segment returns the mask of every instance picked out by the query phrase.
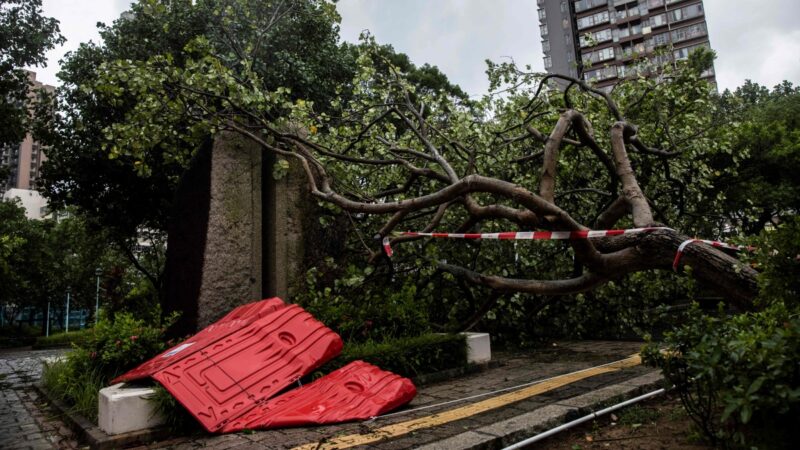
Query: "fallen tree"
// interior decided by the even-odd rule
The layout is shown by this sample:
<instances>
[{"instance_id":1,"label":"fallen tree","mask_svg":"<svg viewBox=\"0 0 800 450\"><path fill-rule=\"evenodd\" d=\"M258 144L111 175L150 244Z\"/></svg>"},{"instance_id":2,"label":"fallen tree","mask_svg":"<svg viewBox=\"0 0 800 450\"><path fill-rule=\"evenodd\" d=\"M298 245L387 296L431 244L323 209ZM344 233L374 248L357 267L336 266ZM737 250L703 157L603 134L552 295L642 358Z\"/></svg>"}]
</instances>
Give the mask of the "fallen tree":
<instances>
[{"instance_id":1,"label":"fallen tree","mask_svg":"<svg viewBox=\"0 0 800 450\"><path fill-rule=\"evenodd\" d=\"M246 55L232 64L220 59L202 39L190 45L194 58L178 69L167 55L144 61L121 61L101 67L101 81L94 87L100 95L137 94L138 102L123 121L108 128L110 157L124 155L140 159L139 171L148 171L144 153L169 136L180 134L185 140L209 132L232 132L244 135L281 159L274 170L277 177L293 160L303 168L312 196L357 217L384 216L381 226L369 232L379 238L369 246L372 260L381 259L380 239L402 229L469 231L479 228L568 231L622 227L667 227L648 233L569 241L574 261L570 275L554 279L514 278L484 273L444 261L437 262L440 270L495 290L551 295L585 292L630 273L654 269L671 270L678 246L690 237L676 229L685 214L697 219L702 214L687 212L687 197L702 195L702 187L711 183L707 177L699 180L704 152L720 151L725 143L714 139L712 124L705 120L708 86L699 79L700 70L690 67L661 75L672 80L662 84L640 79L627 90L624 105L585 81L564 76L528 73L511 64L489 67L493 88L505 81L506 91L469 103L440 92L422 92L376 52L376 47L368 38L359 57L359 70L350 86L341 87L340 97L319 114L311 102L289 101L289 90L266 91ZM692 276L719 291L740 308L748 308L757 291L756 271L730 254L699 243L686 247L681 264L691 267ZM189 115L197 124L190 130L172 128L170 124ZM549 88L554 79L568 86L563 92ZM404 236L391 238L394 245L418 239ZM171 154L166 148L164 158L188 159L191 155ZM653 118L645 124L635 123L630 116L645 117ZM647 131L663 146L649 146ZM539 170L528 169L533 162L539 163Z\"/></svg>"}]
</instances>

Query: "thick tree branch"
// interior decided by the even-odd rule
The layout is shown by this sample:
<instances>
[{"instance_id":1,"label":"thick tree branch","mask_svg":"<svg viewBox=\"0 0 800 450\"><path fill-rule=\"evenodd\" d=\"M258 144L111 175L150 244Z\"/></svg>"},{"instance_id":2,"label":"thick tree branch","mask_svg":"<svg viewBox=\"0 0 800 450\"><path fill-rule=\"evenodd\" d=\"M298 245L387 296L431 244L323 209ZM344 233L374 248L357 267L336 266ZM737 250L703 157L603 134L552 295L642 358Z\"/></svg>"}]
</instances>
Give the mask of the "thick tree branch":
<instances>
[{"instance_id":1,"label":"thick tree branch","mask_svg":"<svg viewBox=\"0 0 800 450\"><path fill-rule=\"evenodd\" d=\"M522 292L541 295L563 295L584 292L592 289L609 280L589 272L585 273L577 278L561 280L543 280L515 279L481 274L462 267L440 262L437 265L439 269L465 279L474 284L485 286L497 291L506 292Z\"/></svg>"},{"instance_id":2,"label":"thick tree branch","mask_svg":"<svg viewBox=\"0 0 800 450\"><path fill-rule=\"evenodd\" d=\"M623 194L630 206L632 211L634 223L637 227L644 227L653 224L653 218L651 210L634 174L625 146L625 132L632 133L632 127L625 122L620 121L614 124L611 129L611 142L617 173L623 186Z\"/></svg>"}]
</instances>

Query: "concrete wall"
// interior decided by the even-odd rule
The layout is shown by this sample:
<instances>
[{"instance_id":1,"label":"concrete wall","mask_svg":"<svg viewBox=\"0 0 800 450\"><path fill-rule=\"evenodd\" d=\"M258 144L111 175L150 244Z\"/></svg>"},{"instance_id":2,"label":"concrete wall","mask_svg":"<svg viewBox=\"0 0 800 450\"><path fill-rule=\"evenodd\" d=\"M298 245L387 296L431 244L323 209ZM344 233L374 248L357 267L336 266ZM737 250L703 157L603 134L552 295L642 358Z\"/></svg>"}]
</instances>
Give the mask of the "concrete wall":
<instances>
[{"instance_id":1,"label":"concrete wall","mask_svg":"<svg viewBox=\"0 0 800 450\"><path fill-rule=\"evenodd\" d=\"M29 219L41 219L47 214L47 201L38 191L26 189L20 189L12 188L5 192L2 197L6 200L19 199L26 212L26 217Z\"/></svg>"}]
</instances>

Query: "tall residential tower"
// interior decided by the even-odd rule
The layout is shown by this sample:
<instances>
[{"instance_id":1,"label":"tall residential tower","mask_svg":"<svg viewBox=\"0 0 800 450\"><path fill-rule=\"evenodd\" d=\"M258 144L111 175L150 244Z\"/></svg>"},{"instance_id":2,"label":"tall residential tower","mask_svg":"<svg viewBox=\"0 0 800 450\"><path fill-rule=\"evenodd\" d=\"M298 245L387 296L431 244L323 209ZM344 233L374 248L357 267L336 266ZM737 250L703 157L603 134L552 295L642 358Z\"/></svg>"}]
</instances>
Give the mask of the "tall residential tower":
<instances>
[{"instance_id":1,"label":"tall residential tower","mask_svg":"<svg viewBox=\"0 0 800 450\"><path fill-rule=\"evenodd\" d=\"M35 190L41 167L46 158L41 144L35 140L29 133L21 143L4 146L0 146L0 166L5 166L9 168L8 178L0 181L0 192L9 189L15 189ZM53 93L54 87L36 81L36 74L28 71L28 77L31 84L31 95L35 95L36 90L43 90Z\"/></svg>"},{"instance_id":2,"label":"tall residential tower","mask_svg":"<svg viewBox=\"0 0 800 450\"><path fill-rule=\"evenodd\" d=\"M701 47L710 48L707 28L702 0L537 0L545 68L550 73L557 73L595 81L599 87L609 87L621 79L635 75L640 68L636 63L646 57L651 66L667 64L686 58L694 50ZM713 66L702 75L715 83Z\"/></svg>"}]
</instances>

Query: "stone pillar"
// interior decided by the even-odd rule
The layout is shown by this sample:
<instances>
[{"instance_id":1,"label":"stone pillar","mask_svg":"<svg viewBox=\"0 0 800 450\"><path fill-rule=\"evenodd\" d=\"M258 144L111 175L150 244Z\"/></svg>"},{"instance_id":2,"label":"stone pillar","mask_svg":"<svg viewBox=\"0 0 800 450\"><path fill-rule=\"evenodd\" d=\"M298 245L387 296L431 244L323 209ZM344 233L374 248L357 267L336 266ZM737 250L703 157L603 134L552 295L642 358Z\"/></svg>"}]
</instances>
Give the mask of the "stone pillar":
<instances>
[{"instance_id":1,"label":"stone pillar","mask_svg":"<svg viewBox=\"0 0 800 450\"><path fill-rule=\"evenodd\" d=\"M263 265L264 269L265 297L276 296L290 302L300 280L303 276L303 263L305 251L304 228L306 228L305 220L316 220L307 213L313 200L308 192L308 182L301 166L294 160L290 161L290 169L277 181L273 175L273 166L276 160L274 155L265 155L264 178L264 210L269 211L264 220L264 236L265 244Z\"/></svg>"},{"instance_id":2,"label":"stone pillar","mask_svg":"<svg viewBox=\"0 0 800 450\"><path fill-rule=\"evenodd\" d=\"M172 331L174 336L182 336L188 333L194 333L197 329L198 303L204 266L206 240L208 229L210 194L211 155L212 145L210 141L200 148L192 160L190 166L183 175L175 193L168 228L168 237L163 291L161 297L163 310L168 313L176 311L180 313L179 321Z\"/></svg>"},{"instance_id":3,"label":"stone pillar","mask_svg":"<svg viewBox=\"0 0 800 450\"><path fill-rule=\"evenodd\" d=\"M234 133L221 133L214 141L211 158L210 191L209 211L200 291L197 301L197 329L202 328L215 321L235 307L262 298L262 200L261 196L262 152L259 146L246 138Z\"/></svg>"}]
</instances>

